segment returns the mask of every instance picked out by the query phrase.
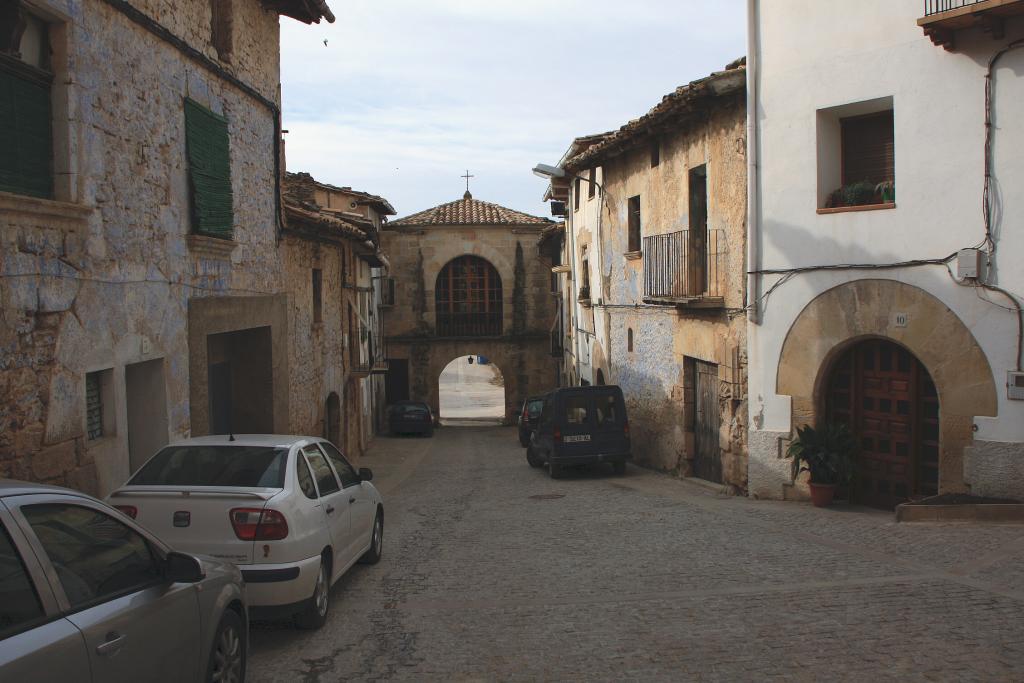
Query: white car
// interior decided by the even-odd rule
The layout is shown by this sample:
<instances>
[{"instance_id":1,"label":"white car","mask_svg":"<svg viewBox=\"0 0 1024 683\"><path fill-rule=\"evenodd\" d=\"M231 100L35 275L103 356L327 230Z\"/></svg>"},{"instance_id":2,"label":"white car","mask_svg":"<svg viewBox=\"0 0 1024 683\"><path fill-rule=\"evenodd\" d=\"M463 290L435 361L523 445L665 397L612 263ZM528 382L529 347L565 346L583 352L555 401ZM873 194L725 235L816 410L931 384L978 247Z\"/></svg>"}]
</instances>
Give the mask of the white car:
<instances>
[{"instance_id":1,"label":"white car","mask_svg":"<svg viewBox=\"0 0 1024 683\"><path fill-rule=\"evenodd\" d=\"M319 628L327 619L330 586L358 561L373 564L381 559L383 531L383 505L369 469L355 470L332 443L317 437L269 435L223 435L194 438L168 445L147 461L126 484L109 495L108 502L179 550L209 555L238 565L246 584L246 594L253 619L295 616L301 628Z\"/></svg>"}]
</instances>

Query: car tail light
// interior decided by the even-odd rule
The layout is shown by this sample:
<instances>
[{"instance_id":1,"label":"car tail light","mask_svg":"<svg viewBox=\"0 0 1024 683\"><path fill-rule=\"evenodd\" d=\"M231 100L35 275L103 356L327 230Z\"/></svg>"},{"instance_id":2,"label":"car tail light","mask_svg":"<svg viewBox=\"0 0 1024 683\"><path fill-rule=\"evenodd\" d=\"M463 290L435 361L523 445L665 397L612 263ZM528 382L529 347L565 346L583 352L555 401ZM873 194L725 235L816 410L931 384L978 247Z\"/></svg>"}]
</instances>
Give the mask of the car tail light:
<instances>
[{"instance_id":1,"label":"car tail light","mask_svg":"<svg viewBox=\"0 0 1024 683\"><path fill-rule=\"evenodd\" d=\"M234 508L229 513L230 520L236 536L242 541L257 541L280 540L287 537L289 529L285 518L281 512L269 509L247 508Z\"/></svg>"},{"instance_id":2,"label":"car tail light","mask_svg":"<svg viewBox=\"0 0 1024 683\"><path fill-rule=\"evenodd\" d=\"M623 429L624 437L627 439L631 438L630 437L630 430L628 421L625 421L623 425Z\"/></svg>"},{"instance_id":3,"label":"car tail light","mask_svg":"<svg viewBox=\"0 0 1024 683\"><path fill-rule=\"evenodd\" d=\"M138 512L137 507L129 505L116 505L113 507L132 519L136 519Z\"/></svg>"},{"instance_id":4,"label":"car tail light","mask_svg":"<svg viewBox=\"0 0 1024 683\"><path fill-rule=\"evenodd\" d=\"M562 443L562 435L560 429L555 426L553 434L553 441L556 443Z\"/></svg>"}]
</instances>

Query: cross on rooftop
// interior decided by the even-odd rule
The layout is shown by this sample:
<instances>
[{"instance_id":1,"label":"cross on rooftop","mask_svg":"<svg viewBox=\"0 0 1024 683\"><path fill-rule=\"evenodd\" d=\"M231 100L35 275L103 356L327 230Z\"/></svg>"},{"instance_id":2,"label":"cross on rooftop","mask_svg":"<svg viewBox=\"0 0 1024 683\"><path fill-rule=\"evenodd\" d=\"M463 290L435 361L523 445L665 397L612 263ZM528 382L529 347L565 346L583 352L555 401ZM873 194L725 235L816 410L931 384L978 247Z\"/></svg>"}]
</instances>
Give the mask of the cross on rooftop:
<instances>
[{"instance_id":1,"label":"cross on rooftop","mask_svg":"<svg viewBox=\"0 0 1024 683\"><path fill-rule=\"evenodd\" d=\"M459 177L466 179L466 192L469 193L469 179L475 177L475 176L470 174L468 168L465 175Z\"/></svg>"}]
</instances>

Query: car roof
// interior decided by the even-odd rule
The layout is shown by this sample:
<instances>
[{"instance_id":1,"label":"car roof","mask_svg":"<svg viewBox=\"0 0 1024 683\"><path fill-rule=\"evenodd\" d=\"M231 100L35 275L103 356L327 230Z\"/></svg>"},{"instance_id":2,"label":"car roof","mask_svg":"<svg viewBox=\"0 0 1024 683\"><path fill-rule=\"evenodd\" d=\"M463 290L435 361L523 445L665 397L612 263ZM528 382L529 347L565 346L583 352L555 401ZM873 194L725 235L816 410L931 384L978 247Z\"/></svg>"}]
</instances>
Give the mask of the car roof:
<instances>
[{"instance_id":1,"label":"car roof","mask_svg":"<svg viewBox=\"0 0 1024 683\"><path fill-rule=\"evenodd\" d=\"M82 492L63 487L11 479L0 479L0 497L19 495L44 494L51 494L74 495L91 499L93 498Z\"/></svg>"},{"instance_id":2,"label":"car roof","mask_svg":"<svg viewBox=\"0 0 1024 683\"><path fill-rule=\"evenodd\" d=\"M289 448L297 444L315 441L323 441L322 437L297 435L257 434L240 434L228 435L211 435L191 438L170 443L169 446L222 445L220 446L249 447L255 446L264 447Z\"/></svg>"},{"instance_id":3,"label":"car roof","mask_svg":"<svg viewBox=\"0 0 1024 683\"><path fill-rule=\"evenodd\" d=\"M394 406L403 405L408 405L425 406L429 407L427 403L423 401L402 400L394 402L390 405Z\"/></svg>"}]
</instances>

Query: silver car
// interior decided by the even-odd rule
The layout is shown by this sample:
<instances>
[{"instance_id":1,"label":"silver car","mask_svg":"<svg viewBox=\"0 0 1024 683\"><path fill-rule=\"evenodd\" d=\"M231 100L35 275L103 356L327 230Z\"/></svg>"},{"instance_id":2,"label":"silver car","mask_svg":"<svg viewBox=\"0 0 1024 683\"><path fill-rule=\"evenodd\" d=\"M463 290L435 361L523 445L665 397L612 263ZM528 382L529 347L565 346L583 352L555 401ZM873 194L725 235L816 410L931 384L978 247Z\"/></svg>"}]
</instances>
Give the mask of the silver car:
<instances>
[{"instance_id":1,"label":"silver car","mask_svg":"<svg viewBox=\"0 0 1024 683\"><path fill-rule=\"evenodd\" d=\"M243 580L238 569L228 563L176 552L119 512L85 494L61 488L0 479L0 681L215 681L236 682L244 680L248 629Z\"/></svg>"}]
</instances>

